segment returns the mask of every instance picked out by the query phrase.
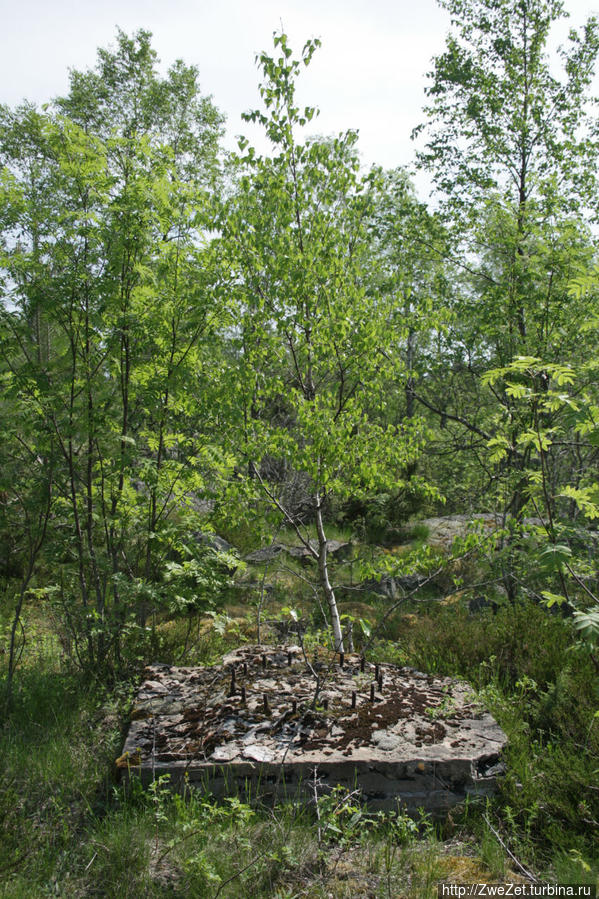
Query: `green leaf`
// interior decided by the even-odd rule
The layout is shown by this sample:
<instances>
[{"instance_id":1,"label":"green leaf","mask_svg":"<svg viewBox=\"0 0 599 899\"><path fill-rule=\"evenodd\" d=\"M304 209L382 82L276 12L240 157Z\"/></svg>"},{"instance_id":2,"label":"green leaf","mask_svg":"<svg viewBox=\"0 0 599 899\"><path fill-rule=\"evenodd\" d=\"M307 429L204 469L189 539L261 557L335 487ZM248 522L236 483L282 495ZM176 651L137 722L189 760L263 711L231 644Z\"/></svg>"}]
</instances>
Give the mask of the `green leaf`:
<instances>
[{"instance_id":1,"label":"green leaf","mask_svg":"<svg viewBox=\"0 0 599 899\"><path fill-rule=\"evenodd\" d=\"M546 590L540 592L545 599L547 608L551 608L554 604L560 606L567 601L565 597L560 594L556 594Z\"/></svg>"}]
</instances>

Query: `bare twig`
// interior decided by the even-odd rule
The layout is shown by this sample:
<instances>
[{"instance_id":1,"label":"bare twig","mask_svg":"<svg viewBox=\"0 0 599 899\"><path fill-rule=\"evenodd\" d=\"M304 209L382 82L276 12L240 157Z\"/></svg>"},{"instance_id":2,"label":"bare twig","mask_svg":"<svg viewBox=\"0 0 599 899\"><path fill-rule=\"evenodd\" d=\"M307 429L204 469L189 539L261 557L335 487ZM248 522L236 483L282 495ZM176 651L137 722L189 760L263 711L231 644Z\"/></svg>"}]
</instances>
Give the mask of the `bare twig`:
<instances>
[{"instance_id":1,"label":"bare twig","mask_svg":"<svg viewBox=\"0 0 599 899\"><path fill-rule=\"evenodd\" d=\"M539 883L539 880L526 868L522 864L511 851L495 828L491 824L487 816L483 814L483 817L487 825L501 846L525 877L533 883Z\"/></svg>"},{"instance_id":2,"label":"bare twig","mask_svg":"<svg viewBox=\"0 0 599 899\"><path fill-rule=\"evenodd\" d=\"M295 531L302 544L314 559L318 559L318 553L308 538L303 535L299 527L294 516L287 510L268 487L265 482L256 466L254 466L254 472L264 492L283 516L286 522L291 525Z\"/></svg>"}]
</instances>

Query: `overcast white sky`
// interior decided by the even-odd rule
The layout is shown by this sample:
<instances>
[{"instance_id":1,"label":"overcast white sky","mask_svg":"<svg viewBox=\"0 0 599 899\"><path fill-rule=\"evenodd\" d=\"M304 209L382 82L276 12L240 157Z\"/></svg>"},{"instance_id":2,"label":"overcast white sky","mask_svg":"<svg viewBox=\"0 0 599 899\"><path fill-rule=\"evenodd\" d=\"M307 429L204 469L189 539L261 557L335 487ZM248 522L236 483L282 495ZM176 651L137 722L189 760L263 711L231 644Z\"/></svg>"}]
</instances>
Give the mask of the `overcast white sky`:
<instances>
[{"instance_id":1,"label":"overcast white sky","mask_svg":"<svg viewBox=\"0 0 599 899\"><path fill-rule=\"evenodd\" d=\"M165 67L178 57L199 67L202 93L210 93L227 118L228 145L232 146L234 134L248 133L249 127L239 119L241 113L257 104L258 74L255 63L256 52L272 48L271 35L282 23L298 51L308 37L320 37L323 44L302 78L300 102L319 106L322 112L313 129L322 133L338 132L350 127L359 128L362 159L389 167L408 164L414 154L409 132L420 122L425 78L432 56L442 51L449 24L448 15L430 0L247 0L69 0L0 0L0 102L13 105L25 98L40 103L68 91L68 68L86 69L95 63L96 48L112 43L117 26L129 33L141 27L153 31L153 44ZM562 30L562 40L568 27L581 25L589 14L598 13L599 0L565 0L572 17Z\"/></svg>"}]
</instances>

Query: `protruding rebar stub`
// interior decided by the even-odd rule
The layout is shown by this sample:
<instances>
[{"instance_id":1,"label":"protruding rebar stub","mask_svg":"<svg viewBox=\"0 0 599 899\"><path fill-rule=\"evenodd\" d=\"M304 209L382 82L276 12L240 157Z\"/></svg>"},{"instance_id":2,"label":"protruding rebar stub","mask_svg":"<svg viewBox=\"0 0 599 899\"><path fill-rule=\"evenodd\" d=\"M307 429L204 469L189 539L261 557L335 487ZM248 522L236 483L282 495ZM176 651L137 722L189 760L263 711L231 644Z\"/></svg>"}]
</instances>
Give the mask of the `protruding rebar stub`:
<instances>
[{"instance_id":1,"label":"protruding rebar stub","mask_svg":"<svg viewBox=\"0 0 599 899\"><path fill-rule=\"evenodd\" d=\"M374 702L375 698L375 684L371 682L370 689L370 702Z\"/></svg>"},{"instance_id":2,"label":"protruding rebar stub","mask_svg":"<svg viewBox=\"0 0 599 899\"><path fill-rule=\"evenodd\" d=\"M247 662L245 660L243 663L243 672L244 676L247 676L248 670Z\"/></svg>"},{"instance_id":3,"label":"protruding rebar stub","mask_svg":"<svg viewBox=\"0 0 599 899\"><path fill-rule=\"evenodd\" d=\"M243 684L241 690L241 699L242 703L246 703L246 688Z\"/></svg>"},{"instance_id":4,"label":"protruding rebar stub","mask_svg":"<svg viewBox=\"0 0 599 899\"><path fill-rule=\"evenodd\" d=\"M236 672L234 664L231 668L231 680L229 692L229 696L235 695L236 691Z\"/></svg>"},{"instance_id":5,"label":"protruding rebar stub","mask_svg":"<svg viewBox=\"0 0 599 899\"><path fill-rule=\"evenodd\" d=\"M379 672L378 682L378 686L379 692L382 692L383 684L383 674Z\"/></svg>"},{"instance_id":6,"label":"protruding rebar stub","mask_svg":"<svg viewBox=\"0 0 599 899\"><path fill-rule=\"evenodd\" d=\"M378 682L380 670L378 664L379 663L375 664L375 680L377 680Z\"/></svg>"},{"instance_id":7,"label":"protruding rebar stub","mask_svg":"<svg viewBox=\"0 0 599 899\"><path fill-rule=\"evenodd\" d=\"M266 669L267 665L267 658L266 654L263 654L262 657L262 668L265 669Z\"/></svg>"},{"instance_id":8,"label":"protruding rebar stub","mask_svg":"<svg viewBox=\"0 0 599 899\"><path fill-rule=\"evenodd\" d=\"M354 709L356 708L356 703L357 699L356 695L356 691L352 691L351 696L351 708Z\"/></svg>"},{"instance_id":9,"label":"protruding rebar stub","mask_svg":"<svg viewBox=\"0 0 599 899\"><path fill-rule=\"evenodd\" d=\"M364 673L365 667L365 657L363 656L361 656L360 661L360 672L363 673Z\"/></svg>"},{"instance_id":10,"label":"protruding rebar stub","mask_svg":"<svg viewBox=\"0 0 599 899\"><path fill-rule=\"evenodd\" d=\"M268 715L270 713L270 709L268 701L268 696L265 692L263 695L263 705L264 713Z\"/></svg>"}]
</instances>

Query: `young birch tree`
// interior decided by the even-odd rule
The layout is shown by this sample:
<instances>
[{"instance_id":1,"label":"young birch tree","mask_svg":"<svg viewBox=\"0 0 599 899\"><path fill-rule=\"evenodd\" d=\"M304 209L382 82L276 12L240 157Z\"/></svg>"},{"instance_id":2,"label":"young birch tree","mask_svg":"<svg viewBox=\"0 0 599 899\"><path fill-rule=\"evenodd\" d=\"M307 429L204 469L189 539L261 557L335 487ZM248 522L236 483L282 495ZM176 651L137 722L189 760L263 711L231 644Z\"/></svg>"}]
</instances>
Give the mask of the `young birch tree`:
<instances>
[{"instance_id":1,"label":"young birch tree","mask_svg":"<svg viewBox=\"0 0 599 899\"><path fill-rule=\"evenodd\" d=\"M308 40L299 59L293 57L285 33L274 38L275 57L262 52L259 59L264 78L260 91L265 109L247 114L247 119L263 126L274 148L272 157L261 157L241 138L241 155L236 158L237 189L221 218L222 247L230 256L230 288L238 299L238 328L234 337L239 414L232 437L244 461L244 484L250 496L262 496L295 533L317 565L319 587L326 601L336 652L343 649L342 628L327 558L326 511L332 497L339 499L400 485L406 468L421 446L423 435L416 417L397 426L384 424L388 385L401 380L403 368L397 348L407 335L407 327L396 315L390 294L373 295L366 286L373 283L367 222L373 200L375 175L360 175L355 133L351 131L331 139L298 140L298 130L316 115L314 107L298 108L295 80L320 43ZM308 507L301 513L287 505L268 460L284 463L288 470L303 475L309 496ZM317 540L311 540L305 526L310 520L315 524Z\"/></svg>"}]
</instances>

